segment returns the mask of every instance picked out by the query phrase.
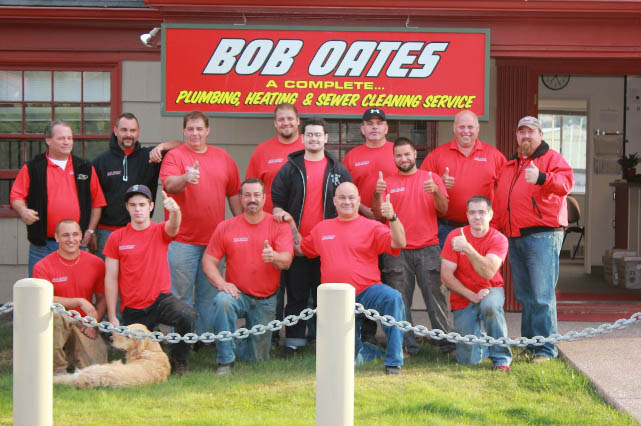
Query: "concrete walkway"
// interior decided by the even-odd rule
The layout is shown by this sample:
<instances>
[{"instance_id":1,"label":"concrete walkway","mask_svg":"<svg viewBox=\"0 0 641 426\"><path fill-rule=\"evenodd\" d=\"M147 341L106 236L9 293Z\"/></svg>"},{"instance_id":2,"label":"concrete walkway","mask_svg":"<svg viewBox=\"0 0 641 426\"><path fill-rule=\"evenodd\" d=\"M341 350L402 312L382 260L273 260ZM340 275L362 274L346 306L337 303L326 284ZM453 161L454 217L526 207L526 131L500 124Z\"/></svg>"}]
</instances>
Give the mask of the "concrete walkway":
<instances>
[{"instance_id":1,"label":"concrete walkway","mask_svg":"<svg viewBox=\"0 0 641 426\"><path fill-rule=\"evenodd\" d=\"M623 329L590 338L585 338L572 342L565 342L558 344L559 356L575 368L583 373L592 383L598 392L607 402L618 410L630 414L641 425L641 323L636 323ZM565 334L570 331L580 332L589 327L596 328L602 324L601 322L558 322L559 334ZM510 337L515 338L520 336L521 313L505 313ZM420 310L412 312L414 324L422 324L429 328L429 320L425 311Z\"/></svg>"}]
</instances>

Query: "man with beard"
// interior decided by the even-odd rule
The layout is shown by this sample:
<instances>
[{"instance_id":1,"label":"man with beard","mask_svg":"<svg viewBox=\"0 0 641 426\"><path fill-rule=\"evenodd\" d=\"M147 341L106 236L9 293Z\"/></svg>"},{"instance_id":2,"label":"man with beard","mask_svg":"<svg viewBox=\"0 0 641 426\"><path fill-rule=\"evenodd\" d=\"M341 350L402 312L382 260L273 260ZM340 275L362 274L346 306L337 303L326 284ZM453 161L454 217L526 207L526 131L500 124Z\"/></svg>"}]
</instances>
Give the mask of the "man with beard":
<instances>
[{"instance_id":1,"label":"man with beard","mask_svg":"<svg viewBox=\"0 0 641 426\"><path fill-rule=\"evenodd\" d=\"M440 177L434 173L417 169L416 164L417 152L411 141L406 138L400 138L394 143L393 154L398 172L384 179L380 171L372 204L374 213L377 218L383 218L381 204L386 195L389 196L398 216L405 225L407 244L398 257L387 254L383 254L385 277L387 284L401 292L405 307L405 315L408 321L412 321L411 308L415 285L418 282L428 313L432 327L446 332L450 330L448 315L447 292L440 279L440 250L438 235L437 213L444 214L448 209L448 193ZM404 345L407 352L412 355L418 353L419 349L413 332L406 332L404 339ZM448 353L454 350L455 344L443 340L437 341L442 353Z\"/></svg>"},{"instance_id":2,"label":"man with beard","mask_svg":"<svg viewBox=\"0 0 641 426\"><path fill-rule=\"evenodd\" d=\"M214 232L203 257L203 269L211 284L219 290L215 298L214 317L214 327L216 334L225 331L235 331L237 318L246 318L245 327L250 329L257 324L266 325L275 318L276 293L280 285L280 271L289 268L293 255L293 248L291 232L287 224L274 221L272 215L263 211L266 197L264 184L259 178L249 178L241 185L240 200L244 213L220 223ZM269 359L270 341L271 337L269 332L234 341L216 341L218 367L216 375L226 375L231 373L236 355L246 361L261 361ZM218 265L223 256L226 258L226 273L224 278L219 271Z\"/></svg>"},{"instance_id":3,"label":"man with beard","mask_svg":"<svg viewBox=\"0 0 641 426\"><path fill-rule=\"evenodd\" d=\"M140 133L139 123L134 114L125 111L116 121L109 144L109 149L98 156L93 162L97 174L107 202L107 206L103 208L99 223L96 231L97 239L97 250L96 254L104 259L102 252L109 235L115 230L126 226L130 219L122 200L128 188L136 184L142 184L150 188L154 201L156 196L159 175L163 152L179 146L181 142L177 141L164 142L154 147L143 147L138 140Z\"/></svg>"},{"instance_id":4,"label":"man with beard","mask_svg":"<svg viewBox=\"0 0 641 426\"><path fill-rule=\"evenodd\" d=\"M435 173L441 176L449 196L449 204L447 213L438 213L439 242L442 248L446 237L454 229L467 224L466 203L471 196L482 195L493 201L494 196L494 190L498 175L506 160L503 154L495 148L478 139L479 129L479 123L476 114L468 110L463 110L456 115L453 125L454 139L448 143L441 145L429 153L421 165L421 169Z\"/></svg>"},{"instance_id":5,"label":"man with beard","mask_svg":"<svg viewBox=\"0 0 641 426\"><path fill-rule=\"evenodd\" d=\"M518 146L517 153L506 163L499 176L495 197L494 210L499 215L498 224L509 240L509 258L515 295L522 307L521 333L524 337L549 336L557 332L557 323L555 289L558 278L560 250L563 236L563 227L567 227L567 196L574 186L574 178L572 169L559 153L553 150L542 139L543 133L540 121L534 117L526 116L519 121L516 136ZM542 346L528 346L527 351L533 362L540 362L555 358L558 352L554 345L546 343Z\"/></svg>"},{"instance_id":6,"label":"man with beard","mask_svg":"<svg viewBox=\"0 0 641 426\"><path fill-rule=\"evenodd\" d=\"M330 153L324 149L328 139L327 124L322 118L313 117L306 120L303 127L303 142L305 149L288 155L288 161L279 171L272 185L272 194L274 205L273 217L279 222L288 222L293 221L303 237L307 236L313 227L324 219L336 217L336 209L332 201L336 189L341 182L351 182L351 176L345 167ZM316 302L316 289L320 282L320 262L318 258L311 259L296 256L287 272L287 304L285 310L285 315L297 315L308 306L309 295L311 290L314 306ZM307 345L305 330L307 321L299 321L295 326L287 327L284 347L281 356L288 357L294 355L297 348Z\"/></svg>"},{"instance_id":7,"label":"man with beard","mask_svg":"<svg viewBox=\"0 0 641 426\"><path fill-rule=\"evenodd\" d=\"M271 191L271 185L280 168L287 162L287 157L290 153L304 149L302 137L299 132L300 121L296 107L289 103L282 103L277 106L274 112L274 125L277 135L263 142L257 146L252 155L246 173L246 178L259 178L264 182L266 195L264 210L272 214L273 206ZM287 274L283 272L280 288L277 293L276 312L276 319L283 320L285 281ZM274 330L272 340L273 345L278 347L280 332Z\"/></svg>"},{"instance_id":8,"label":"man with beard","mask_svg":"<svg viewBox=\"0 0 641 426\"><path fill-rule=\"evenodd\" d=\"M403 225L395 213L388 194L385 202L380 205L381 216L389 221L389 227L359 215L360 199L357 188L352 182L346 182L339 185L332 200L338 214L337 218L322 220L301 242L299 234L295 234L295 254L321 258L322 283L347 283L355 287L356 302L361 304L367 309L374 309L383 315L389 315L400 321L405 319L404 314L405 310L402 297L398 291L382 283L378 262L378 256L383 253L398 255L400 249L405 247L405 231ZM400 374L403 361L402 347L403 331L394 326L382 326L387 338L384 362L385 374ZM363 316L359 316L356 321L355 340L355 363L358 365L383 355L381 349L361 342L361 331ZM290 219L290 224L295 233L296 228L294 221Z\"/></svg>"}]
</instances>

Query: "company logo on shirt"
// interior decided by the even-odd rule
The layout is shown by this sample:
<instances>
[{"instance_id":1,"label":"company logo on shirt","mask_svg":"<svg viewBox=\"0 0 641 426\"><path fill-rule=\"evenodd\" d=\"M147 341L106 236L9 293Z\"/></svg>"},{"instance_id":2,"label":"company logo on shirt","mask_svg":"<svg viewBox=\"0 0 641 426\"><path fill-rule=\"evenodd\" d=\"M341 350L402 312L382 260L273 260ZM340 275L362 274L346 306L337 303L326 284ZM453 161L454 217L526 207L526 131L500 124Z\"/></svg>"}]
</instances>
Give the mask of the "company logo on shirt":
<instances>
[{"instance_id":1,"label":"company logo on shirt","mask_svg":"<svg viewBox=\"0 0 641 426\"><path fill-rule=\"evenodd\" d=\"M88 175L82 174L78 174L77 179L80 180L86 180L90 177Z\"/></svg>"},{"instance_id":2,"label":"company logo on shirt","mask_svg":"<svg viewBox=\"0 0 641 426\"><path fill-rule=\"evenodd\" d=\"M274 158L276 159L272 159L268 160L268 164L280 163L283 162L283 158Z\"/></svg>"},{"instance_id":3,"label":"company logo on shirt","mask_svg":"<svg viewBox=\"0 0 641 426\"><path fill-rule=\"evenodd\" d=\"M474 161L487 162L487 158L485 157L474 157Z\"/></svg>"},{"instance_id":4,"label":"company logo on shirt","mask_svg":"<svg viewBox=\"0 0 641 426\"><path fill-rule=\"evenodd\" d=\"M335 239L335 235L326 235L322 236L321 240L331 240Z\"/></svg>"},{"instance_id":5,"label":"company logo on shirt","mask_svg":"<svg viewBox=\"0 0 641 426\"><path fill-rule=\"evenodd\" d=\"M135 248L135 245L120 245L119 248L119 250L130 250Z\"/></svg>"},{"instance_id":6,"label":"company logo on shirt","mask_svg":"<svg viewBox=\"0 0 641 426\"><path fill-rule=\"evenodd\" d=\"M113 170L115 171L111 171L107 172L107 176L121 175L119 174L121 174L121 170Z\"/></svg>"},{"instance_id":7,"label":"company logo on shirt","mask_svg":"<svg viewBox=\"0 0 641 426\"><path fill-rule=\"evenodd\" d=\"M390 189L390 193L404 192L405 191L405 187L398 187L400 188L396 188Z\"/></svg>"},{"instance_id":8,"label":"company logo on shirt","mask_svg":"<svg viewBox=\"0 0 641 426\"><path fill-rule=\"evenodd\" d=\"M60 282L64 282L68 281L68 277L66 276L62 276L64 277L56 277L52 278L52 283Z\"/></svg>"},{"instance_id":9,"label":"company logo on shirt","mask_svg":"<svg viewBox=\"0 0 641 426\"><path fill-rule=\"evenodd\" d=\"M233 240L234 243L239 242L248 242L249 238L247 237L234 237Z\"/></svg>"},{"instance_id":10,"label":"company logo on shirt","mask_svg":"<svg viewBox=\"0 0 641 426\"><path fill-rule=\"evenodd\" d=\"M371 162L368 160L365 161L357 162L353 165L356 167L367 165Z\"/></svg>"}]
</instances>

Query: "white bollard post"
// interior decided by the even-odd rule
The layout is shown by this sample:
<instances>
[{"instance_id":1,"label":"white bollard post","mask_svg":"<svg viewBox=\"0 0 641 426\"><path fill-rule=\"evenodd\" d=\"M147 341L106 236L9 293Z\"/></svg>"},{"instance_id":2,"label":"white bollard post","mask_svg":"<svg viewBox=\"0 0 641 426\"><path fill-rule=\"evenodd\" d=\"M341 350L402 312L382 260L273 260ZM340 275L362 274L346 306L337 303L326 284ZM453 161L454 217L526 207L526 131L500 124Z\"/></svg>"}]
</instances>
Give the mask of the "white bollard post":
<instances>
[{"instance_id":1,"label":"white bollard post","mask_svg":"<svg viewBox=\"0 0 641 426\"><path fill-rule=\"evenodd\" d=\"M316 424L320 426L344 426L353 425L354 411L354 360L355 338L355 290L352 285L340 283L328 283L318 286L318 295L316 343Z\"/></svg>"},{"instance_id":2,"label":"white bollard post","mask_svg":"<svg viewBox=\"0 0 641 426\"><path fill-rule=\"evenodd\" d=\"M27 278L19 280L14 286L13 295L13 416L14 426L52 426L53 390L53 317L51 309L53 301L53 286L47 280Z\"/></svg>"}]
</instances>

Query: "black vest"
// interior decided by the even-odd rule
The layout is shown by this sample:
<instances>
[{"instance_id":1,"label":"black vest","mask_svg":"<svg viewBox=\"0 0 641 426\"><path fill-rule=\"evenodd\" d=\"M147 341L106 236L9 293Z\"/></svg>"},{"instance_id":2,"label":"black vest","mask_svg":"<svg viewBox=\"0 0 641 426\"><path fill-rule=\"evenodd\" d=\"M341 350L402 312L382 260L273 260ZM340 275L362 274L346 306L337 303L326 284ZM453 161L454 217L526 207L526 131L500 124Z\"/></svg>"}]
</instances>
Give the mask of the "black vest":
<instances>
[{"instance_id":1,"label":"black vest","mask_svg":"<svg viewBox=\"0 0 641 426\"><path fill-rule=\"evenodd\" d=\"M48 202L47 193L47 174L48 160L45 154L40 154L27 163L30 181L29 190L27 197L27 206L32 209L38 212L39 220L27 226L28 239L32 244L40 246L46 245L47 235L46 236L47 224L47 206ZM87 229L91 213L91 196L90 185L92 173L92 167L91 163L72 155L72 162L77 191L80 214L80 226L83 233Z\"/></svg>"}]
</instances>

